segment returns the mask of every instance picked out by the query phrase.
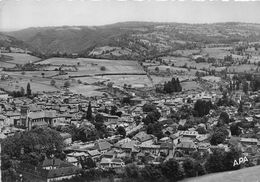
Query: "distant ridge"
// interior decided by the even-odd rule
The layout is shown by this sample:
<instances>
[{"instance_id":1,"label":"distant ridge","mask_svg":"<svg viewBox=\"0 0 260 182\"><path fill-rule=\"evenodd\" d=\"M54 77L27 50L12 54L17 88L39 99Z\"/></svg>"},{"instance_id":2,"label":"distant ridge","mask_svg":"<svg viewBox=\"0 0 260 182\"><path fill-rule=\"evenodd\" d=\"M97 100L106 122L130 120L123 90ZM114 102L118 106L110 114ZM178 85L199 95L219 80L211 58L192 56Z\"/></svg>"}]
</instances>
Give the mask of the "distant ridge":
<instances>
[{"instance_id":1,"label":"distant ridge","mask_svg":"<svg viewBox=\"0 0 260 182\"><path fill-rule=\"evenodd\" d=\"M130 59L141 58L146 55L155 55L166 54L171 51L185 47L192 47L192 44L223 43L231 43L241 41L251 41L260 40L260 24L250 23L230 22L206 24L170 23L172 22L147 22L130 21L126 22L120 22L112 24L99 26L70 26L48 27L35 27L4 33L24 42L34 48L45 54L51 54L56 52L67 53L76 53L95 56L99 58L108 58L113 59L117 58ZM108 46L104 49L102 48L97 51L97 48Z\"/></svg>"}]
</instances>

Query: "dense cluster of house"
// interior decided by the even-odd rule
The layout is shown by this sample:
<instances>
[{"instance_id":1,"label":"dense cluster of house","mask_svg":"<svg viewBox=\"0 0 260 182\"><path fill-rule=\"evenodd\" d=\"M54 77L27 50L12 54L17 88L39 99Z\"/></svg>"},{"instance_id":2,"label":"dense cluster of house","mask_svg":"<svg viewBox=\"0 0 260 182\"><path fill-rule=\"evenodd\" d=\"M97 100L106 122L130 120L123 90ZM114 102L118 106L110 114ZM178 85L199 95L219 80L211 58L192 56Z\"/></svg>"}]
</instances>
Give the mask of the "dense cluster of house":
<instances>
[{"instance_id":1,"label":"dense cluster of house","mask_svg":"<svg viewBox=\"0 0 260 182\"><path fill-rule=\"evenodd\" d=\"M68 133L60 133L66 146L63 151L66 155L66 161L62 161L58 159L45 159L38 173L43 176L49 181L71 178L77 174L77 169L82 168L81 161L90 158L95 162L98 168L107 169L112 168L118 171L122 170L128 161L125 159L132 159L136 164L141 165L145 163L157 164L161 162L163 155L167 159L174 158L181 161L195 151L203 152L204 151L212 152L213 149L218 148L228 149L228 144L224 143L216 146L211 145L209 141L211 134L200 134L196 131L197 127L203 127L208 130L217 123L218 117L210 112L210 118L206 124L200 124L185 131L178 130L178 125L185 125L186 120L182 119L177 123L164 126L162 131L165 137L158 139L153 134L148 134L143 130L144 126L142 122L137 125L134 120L135 116L145 117L147 113L143 112L143 106L146 102L150 102L154 103L161 114L160 123L166 120L172 109L176 111L184 105L192 105L199 99L206 100L210 100L213 104L217 99L223 97L218 93L198 92L194 91L177 94L173 97L165 97L161 99L151 97L148 101L137 97L133 98L133 105L123 106L118 108L122 113L121 117L97 111L103 108L109 108L115 105L120 106L120 100L116 98L103 97L89 98L66 91L61 92L43 93L31 99L25 97L15 98L10 97L3 92L0 93L0 123L1 131L0 138L5 138L21 131L30 130L35 126L61 126L74 124L79 126L83 114L87 111L89 102L91 101L92 110L94 114L99 113L103 115L106 127L114 130L119 126L125 127L126 133L125 139L120 135L114 135L110 137L84 143L76 141L72 142L72 136ZM238 142L246 156L255 163L259 154L259 145L260 131L255 139L246 137L252 130L243 131L240 137L234 137L229 134L228 140L233 140ZM257 122L256 126L260 128L260 106L253 106L249 100L243 106L244 110L248 111L246 117L237 115L237 108L233 107L223 106L221 109L226 112L237 121L249 122ZM238 103L241 98L242 93L237 93L236 100ZM257 96L259 92L251 94L250 98ZM134 133L132 138L127 136Z\"/></svg>"}]
</instances>

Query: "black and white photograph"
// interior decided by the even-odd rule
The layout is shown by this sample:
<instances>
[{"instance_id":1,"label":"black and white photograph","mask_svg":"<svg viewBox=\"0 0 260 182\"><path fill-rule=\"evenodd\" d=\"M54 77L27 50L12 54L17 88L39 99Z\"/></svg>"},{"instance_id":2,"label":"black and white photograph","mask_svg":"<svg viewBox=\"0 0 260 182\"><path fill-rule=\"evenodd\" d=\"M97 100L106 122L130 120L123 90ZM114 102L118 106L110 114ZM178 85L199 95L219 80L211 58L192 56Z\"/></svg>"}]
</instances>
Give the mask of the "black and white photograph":
<instances>
[{"instance_id":1,"label":"black and white photograph","mask_svg":"<svg viewBox=\"0 0 260 182\"><path fill-rule=\"evenodd\" d=\"M0 182L231 182L260 182L260 1L226 0L90 0L0 0Z\"/></svg>"}]
</instances>

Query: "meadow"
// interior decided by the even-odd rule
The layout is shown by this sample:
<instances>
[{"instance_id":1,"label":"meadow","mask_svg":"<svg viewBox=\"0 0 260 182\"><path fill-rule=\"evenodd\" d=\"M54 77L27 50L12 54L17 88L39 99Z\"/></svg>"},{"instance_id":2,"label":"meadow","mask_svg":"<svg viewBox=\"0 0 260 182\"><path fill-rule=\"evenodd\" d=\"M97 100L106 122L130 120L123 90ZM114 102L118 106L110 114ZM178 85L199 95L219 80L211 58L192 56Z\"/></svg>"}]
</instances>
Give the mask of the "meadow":
<instances>
[{"instance_id":1,"label":"meadow","mask_svg":"<svg viewBox=\"0 0 260 182\"><path fill-rule=\"evenodd\" d=\"M36 61L38 61L41 59L39 58L28 54L16 53L1 53L4 55L12 57L12 60L8 61L9 62L16 64L21 64L32 63Z\"/></svg>"},{"instance_id":2,"label":"meadow","mask_svg":"<svg viewBox=\"0 0 260 182\"><path fill-rule=\"evenodd\" d=\"M119 60L112 60L100 59L80 58L76 59L64 58L51 58L49 59L48 59L38 63L39 64L51 64L56 66L57 65L64 65L77 66L78 70L77 72L69 72L70 77L71 76L86 75L91 75L105 73L144 73L143 69L142 68L138 63L137 61ZM104 68L105 69L101 70L103 66Z\"/></svg>"}]
</instances>

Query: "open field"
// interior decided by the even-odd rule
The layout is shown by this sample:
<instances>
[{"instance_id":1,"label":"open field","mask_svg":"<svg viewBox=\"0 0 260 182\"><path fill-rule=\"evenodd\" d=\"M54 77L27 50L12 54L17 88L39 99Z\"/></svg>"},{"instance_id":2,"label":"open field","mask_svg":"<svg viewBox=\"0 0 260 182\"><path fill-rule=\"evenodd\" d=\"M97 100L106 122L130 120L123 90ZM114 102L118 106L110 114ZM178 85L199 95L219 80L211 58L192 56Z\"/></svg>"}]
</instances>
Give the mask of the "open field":
<instances>
[{"instance_id":1,"label":"open field","mask_svg":"<svg viewBox=\"0 0 260 182\"><path fill-rule=\"evenodd\" d=\"M182 182L223 182L259 182L260 178L260 172L259 174L260 168L260 166L257 166L253 167L245 168L243 169L234 171L218 173L206 175L200 177L192 178L188 178L181 181Z\"/></svg>"},{"instance_id":2,"label":"open field","mask_svg":"<svg viewBox=\"0 0 260 182\"><path fill-rule=\"evenodd\" d=\"M176 57L164 57L163 60L166 60L170 62L171 65L173 63L175 67L181 67L185 65L188 67L195 67L196 69L200 69L207 68L205 69L212 67L212 64L210 63L205 63L207 62L201 63L197 63L194 61L189 60L188 58Z\"/></svg>"},{"instance_id":3,"label":"open field","mask_svg":"<svg viewBox=\"0 0 260 182\"><path fill-rule=\"evenodd\" d=\"M202 53L200 54L208 54L209 57L212 57L218 59L224 59L225 56L230 55L230 52L227 50L226 50L225 46L224 48L220 47L215 47L217 48L206 48L202 49Z\"/></svg>"},{"instance_id":4,"label":"open field","mask_svg":"<svg viewBox=\"0 0 260 182\"><path fill-rule=\"evenodd\" d=\"M96 59L82 58L75 59L63 58L51 58L38 63L39 64L51 64L56 66L57 65L66 65L77 66L78 70L77 72L69 72L70 77L71 76L84 75L90 75L104 73L144 73L143 69L142 68L138 63L137 61L117 60ZM101 70L101 66L102 67L106 68L103 70Z\"/></svg>"},{"instance_id":5,"label":"open field","mask_svg":"<svg viewBox=\"0 0 260 182\"><path fill-rule=\"evenodd\" d=\"M232 66L231 66L227 68L228 72L241 72L239 73L244 72L252 72L257 69L257 66L256 65L248 64L242 64L244 65Z\"/></svg>"},{"instance_id":6,"label":"open field","mask_svg":"<svg viewBox=\"0 0 260 182\"><path fill-rule=\"evenodd\" d=\"M220 82L221 80L221 78L220 77L212 76L205 76L201 78L201 79L212 82Z\"/></svg>"},{"instance_id":7,"label":"open field","mask_svg":"<svg viewBox=\"0 0 260 182\"><path fill-rule=\"evenodd\" d=\"M0 88L3 88L4 90L11 91L20 91L20 90L22 86L25 90L26 93L26 90L28 82L30 82L31 88L33 92L52 91L56 91L60 89L54 87L49 84L51 83L46 83L33 80L21 79L23 80L9 81L1 81Z\"/></svg>"},{"instance_id":8,"label":"open field","mask_svg":"<svg viewBox=\"0 0 260 182\"><path fill-rule=\"evenodd\" d=\"M187 82L183 82L181 83L182 89L183 91L190 90L194 90L203 89L194 81L189 81Z\"/></svg>"},{"instance_id":9,"label":"open field","mask_svg":"<svg viewBox=\"0 0 260 182\"><path fill-rule=\"evenodd\" d=\"M150 81L146 75L124 75L120 76L109 76L99 77L102 79L110 80L107 82L114 82L115 85L122 86L125 84L130 85L133 87L148 87L152 86L152 82Z\"/></svg>"},{"instance_id":10,"label":"open field","mask_svg":"<svg viewBox=\"0 0 260 182\"><path fill-rule=\"evenodd\" d=\"M21 64L32 63L36 61L40 60L40 58L34 56L28 55L30 54L14 53L2 53L3 55L10 56L14 59L9 61L10 62L17 64Z\"/></svg>"},{"instance_id":11,"label":"open field","mask_svg":"<svg viewBox=\"0 0 260 182\"><path fill-rule=\"evenodd\" d=\"M95 90L100 88L101 87L90 85L76 85L78 86L71 87L68 89L74 93L81 94L87 97L100 96L104 95L103 94L103 92L97 91Z\"/></svg>"},{"instance_id":12,"label":"open field","mask_svg":"<svg viewBox=\"0 0 260 182\"><path fill-rule=\"evenodd\" d=\"M0 61L0 67L3 68L13 68L15 65L11 63L4 62Z\"/></svg>"},{"instance_id":13,"label":"open field","mask_svg":"<svg viewBox=\"0 0 260 182\"><path fill-rule=\"evenodd\" d=\"M184 56L185 57L189 57L195 54L199 54L200 52L200 50L196 49L192 50L177 50L172 53L177 54Z\"/></svg>"},{"instance_id":14,"label":"open field","mask_svg":"<svg viewBox=\"0 0 260 182\"><path fill-rule=\"evenodd\" d=\"M188 70L187 68L183 68L168 66L163 65L161 66L152 66L148 68L150 71L156 73L155 68L158 67L159 69L159 71L167 72L166 71L168 67L170 71L172 74L179 74L178 77L185 76L195 76L195 75L197 71L200 72L204 72L204 71L197 69L192 69Z\"/></svg>"}]
</instances>

